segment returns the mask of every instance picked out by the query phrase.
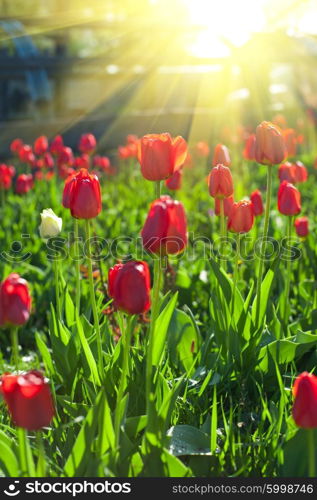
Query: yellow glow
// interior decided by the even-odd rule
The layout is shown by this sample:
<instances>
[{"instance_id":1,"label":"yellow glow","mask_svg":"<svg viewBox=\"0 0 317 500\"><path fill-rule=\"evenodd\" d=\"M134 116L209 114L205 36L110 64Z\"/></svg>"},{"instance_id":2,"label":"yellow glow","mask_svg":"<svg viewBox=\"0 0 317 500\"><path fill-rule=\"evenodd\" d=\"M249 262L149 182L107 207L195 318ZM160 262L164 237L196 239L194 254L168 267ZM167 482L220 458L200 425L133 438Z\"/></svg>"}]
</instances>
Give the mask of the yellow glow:
<instances>
[{"instance_id":1,"label":"yellow glow","mask_svg":"<svg viewBox=\"0 0 317 500\"><path fill-rule=\"evenodd\" d=\"M222 57L230 54L230 45L237 47L243 45L250 37L253 33L258 32L264 29L265 25L264 5L267 0L183 0L184 4L188 11L188 22L201 27L191 47L192 53L200 57Z\"/></svg>"}]
</instances>

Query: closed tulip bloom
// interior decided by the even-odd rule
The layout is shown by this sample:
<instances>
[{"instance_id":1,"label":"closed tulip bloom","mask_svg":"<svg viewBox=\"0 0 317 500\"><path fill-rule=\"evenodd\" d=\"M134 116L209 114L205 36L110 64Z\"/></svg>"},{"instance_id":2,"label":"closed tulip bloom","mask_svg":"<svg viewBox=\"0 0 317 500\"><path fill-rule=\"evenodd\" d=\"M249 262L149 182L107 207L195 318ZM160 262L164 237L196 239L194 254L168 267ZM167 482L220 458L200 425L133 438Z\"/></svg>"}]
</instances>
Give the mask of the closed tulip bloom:
<instances>
[{"instance_id":1,"label":"closed tulip bloom","mask_svg":"<svg viewBox=\"0 0 317 500\"><path fill-rule=\"evenodd\" d=\"M17 138L13 140L10 145L10 150L13 154L18 155L20 149L24 144L22 140L18 138Z\"/></svg>"},{"instance_id":2,"label":"closed tulip bloom","mask_svg":"<svg viewBox=\"0 0 317 500\"><path fill-rule=\"evenodd\" d=\"M30 164L30 165L34 162L35 158L31 146L27 145L22 145L18 152L19 158L21 162Z\"/></svg>"},{"instance_id":3,"label":"closed tulip bloom","mask_svg":"<svg viewBox=\"0 0 317 500\"><path fill-rule=\"evenodd\" d=\"M25 194L30 191L33 187L34 183L32 174L21 174L17 177L15 187L15 192L18 194Z\"/></svg>"},{"instance_id":4,"label":"closed tulip bloom","mask_svg":"<svg viewBox=\"0 0 317 500\"><path fill-rule=\"evenodd\" d=\"M40 236L44 239L55 237L61 232L62 228L62 219L56 215L52 209L44 209L41 214L41 223L39 227Z\"/></svg>"},{"instance_id":5,"label":"closed tulip bloom","mask_svg":"<svg viewBox=\"0 0 317 500\"><path fill-rule=\"evenodd\" d=\"M166 186L169 190L173 190L175 191L180 189L181 188L183 172L181 168L180 170L175 171L175 173L169 178L165 181Z\"/></svg>"},{"instance_id":6,"label":"closed tulip bloom","mask_svg":"<svg viewBox=\"0 0 317 500\"><path fill-rule=\"evenodd\" d=\"M0 285L0 326L17 326L22 325L28 321L31 309L31 298L27 281L22 278L16 273L11 273Z\"/></svg>"},{"instance_id":7,"label":"closed tulip bloom","mask_svg":"<svg viewBox=\"0 0 317 500\"><path fill-rule=\"evenodd\" d=\"M234 198L233 195L226 198L225 197L223 201L224 209L224 214L227 218L230 214L230 213L232 206L234 202ZM215 198L215 213L218 217L220 214L220 198Z\"/></svg>"},{"instance_id":8,"label":"closed tulip bloom","mask_svg":"<svg viewBox=\"0 0 317 500\"><path fill-rule=\"evenodd\" d=\"M83 134L80 139L78 147L81 152L86 154L90 154L93 153L96 148L97 143L96 139L94 135L90 133L86 133L88 134Z\"/></svg>"},{"instance_id":9,"label":"closed tulip bloom","mask_svg":"<svg viewBox=\"0 0 317 500\"><path fill-rule=\"evenodd\" d=\"M141 166L141 172L144 178L151 181L155 181L164 180L168 178L183 165L187 155L187 143L180 135L175 138L172 138L169 133L163 133L161 134L151 134L143 136L138 143L138 160Z\"/></svg>"},{"instance_id":10,"label":"closed tulip bloom","mask_svg":"<svg viewBox=\"0 0 317 500\"><path fill-rule=\"evenodd\" d=\"M64 147L64 144L63 139L61 135L57 135L52 141L50 145L50 153L56 156L58 156L61 152Z\"/></svg>"},{"instance_id":11,"label":"closed tulip bloom","mask_svg":"<svg viewBox=\"0 0 317 500\"><path fill-rule=\"evenodd\" d=\"M306 182L308 177L308 173L306 168L302 162L298 161L296 161L293 166L294 169L294 173L295 183L299 183Z\"/></svg>"},{"instance_id":12,"label":"closed tulip bloom","mask_svg":"<svg viewBox=\"0 0 317 500\"><path fill-rule=\"evenodd\" d=\"M208 177L208 181L209 191L210 195L215 198L227 198L233 194L233 182L231 172L229 168L221 164L219 164L212 169Z\"/></svg>"},{"instance_id":13,"label":"closed tulip bloom","mask_svg":"<svg viewBox=\"0 0 317 500\"><path fill-rule=\"evenodd\" d=\"M8 166L4 164L0 164L0 189L8 190L11 186L12 182L12 176L13 178L15 172L12 169L13 167Z\"/></svg>"},{"instance_id":14,"label":"closed tulip bloom","mask_svg":"<svg viewBox=\"0 0 317 500\"><path fill-rule=\"evenodd\" d=\"M196 150L197 156L203 158L208 156L210 152L210 149L208 143L204 141L199 141L196 145Z\"/></svg>"},{"instance_id":15,"label":"closed tulip bloom","mask_svg":"<svg viewBox=\"0 0 317 500\"><path fill-rule=\"evenodd\" d=\"M58 156L57 161L59 166L64 166L62 165L68 166L72 166L74 162L74 158L72 149L69 147L62 147L58 154Z\"/></svg>"},{"instance_id":16,"label":"closed tulip bloom","mask_svg":"<svg viewBox=\"0 0 317 500\"><path fill-rule=\"evenodd\" d=\"M293 406L292 413L295 422L298 427L309 429L316 428L317 426L317 377L307 372L302 372L296 379L293 388L293 394L295 398Z\"/></svg>"},{"instance_id":17,"label":"closed tulip bloom","mask_svg":"<svg viewBox=\"0 0 317 500\"><path fill-rule=\"evenodd\" d=\"M287 157L290 158L295 156L296 155L297 143L297 135L294 129L286 129L284 130L283 131L283 135L287 152Z\"/></svg>"},{"instance_id":18,"label":"closed tulip bloom","mask_svg":"<svg viewBox=\"0 0 317 500\"><path fill-rule=\"evenodd\" d=\"M47 137L43 135L37 138L34 143L34 153L37 155L43 155L48 149L48 141Z\"/></svg>"},{"instance_id":19,"label":"closed tulip bloom","mask_svg":"<svg viewBox=\"0 0 317 500\"><path fill-rule=\"evenodd\" d=\"M126 138L126 143L129 144L135 144L137 143L139 139L137 135L133 134L128 134Z\"/></svg>"},{"instance_id":20,"label":"closed tulip bloom","mask_svg":"<svg viewBox=\"0 0 317 500\"><path fill-rule=\"evenodd\" d=\"M228 218L228 230L237 233L244 233L249 232L252 228L254 221L254 213L253 209L252 202L247 200L243 200L233 204Z\"/></svg>"},{"instance_id":21,"label":"closed tulip bloom","mask_svg":"<svg viewBox=\"0 0 317 500\"><path fill-rule=\"evenodd\" d=\"M218 144L215 146L213 159L212 163L214 167L215 166L219 164L221 164L227 167L231 165L231 161L229 151L227 147L222 144Z\"/></svg>"},{"instance_id":22,"label":"closed tulip bloom","mask_svg":"<svg viewBox=\"0 0 317 500\"><path fill-rule=\"evenodd\" d=\"M245 159L252 161L256 160L255 159L255 148L256 138L255 134L251 134L246 140L245 142L245 146L243 151L243 155Z\"/></svg>"},{"instance_id":23,"label":"closed tulip bloom","mask_svg":"<svg viewBox=\"0 0 317 500\"><path fill-rule=\"evenodd\" d=\"M51 154L47 152L43 154L43 161L46 168L50 168L50 169L54 167L54 160Z\"/></svg>"},{"instance_id":24,"label":"closed tulip bloom","mask_svg":"<svg viewBox=\"0 0 317 500\"><path fill-rule=\"evenodd\" d=\"M307 217L305 216L304 216L296 219L295 218L294 224L296 232L297 235L301 237L306 237L309 233L309 222Z\"/></svg>"},{"instance_id":25,"label":"closed tulip bloom","mask_svg":"<svg viewBox=\"0 0 317 500\"><path fill-rule=\"evenodd\" d=\"M180 202L172 199L168 196L163 196L152 203L146 220L141 233L144 248L152 253L165 255L166 254L177 254L184 250L187 243L187 222L184 207Z\"/></svg>"},{"instance_id":26,"label":"closed tulip bloom","mask_svg":"<svg viewBox=\"0 0 317 500\"><path fill-rule=\"evenodd\" d=\"M265 212L264 211L262 196L261 191L257 189L251 193L250 197L253 207L254 215L257 216L261 215Z\"/></svg>"},{"instance_id":27,"label":"closed tulip bloom","mask_svg":"<svg viewBox=\"0 0 317 500\"><path fill-rule=\"evenodd\" d=\"M295 182L296 173L295 172L295 165L289 162L285 162L279 166L278 173L278 175L280 182L285 181L283 180L293 183Z\"/></svg>"},{"instance_id":28,"label":"closed tulip bloom","mask_svg":"<svg viewBox=\"0 0 317 500\"><path fill-rule=\"evenodd\" d=\"M281 163L285 159L287 154L284 139L281 130L271 122L264 121L257 127L256 132L255 154L255 158L258 163L269 165L275 165Z\"/></svg>"},{"instance_id":29,"label":"closed tulip bloom","mask_svg":"<svg viewBox=\"0 0 317 500\"><path fill-rule=\"evenodd\" d=\"M49 426L54 416L55 412L51 394L48 382L39 371L33 370L28 372L17 375L5 374L0 379L0 391L7 405L10 414L13 421L16 426L24 428L30 431L37 431L44 427Z\"/></svg>"},{"instance_id":30,"label":"closed tulip bloom","mask_svg":"<svg viewBox=\"0 0 317 500\"><path fill-rule=\"evenodd\" d=\"M150 307L150 273L147 263L142 261L130 261L124 264L117 264L109 270L108 277L108 292L110 297L114 299L114 304L117 309L122 310L129 314L141 314L147 311Z\"/></svg>"},{"instance_id":31,"label":"closed tulip bloom","mask_svg":"<svg viewBox=\"0 0 317 500\"><path fill-rule=\"evenodd\" d=\"M300 193L296 187L292 184L284 180L280 185L278 192L278 209L282 214L291 216L296 215L301 212L301 197Z\"/></svg>"},{"instance_id":32,"label":"closed tulip bloom","mask_svg":"<svg viewBox=\"0 0 317 500\"><path fill-rule=\"evenodd\" d=\"M79 219L88 219L96 217L101 212L101 196L99 180L97 176L89 174L86 169L81 169L79 172L66 179L63 194L63 206L66 208L70 208L72 216Z\"/></svg>"}]
</instances>

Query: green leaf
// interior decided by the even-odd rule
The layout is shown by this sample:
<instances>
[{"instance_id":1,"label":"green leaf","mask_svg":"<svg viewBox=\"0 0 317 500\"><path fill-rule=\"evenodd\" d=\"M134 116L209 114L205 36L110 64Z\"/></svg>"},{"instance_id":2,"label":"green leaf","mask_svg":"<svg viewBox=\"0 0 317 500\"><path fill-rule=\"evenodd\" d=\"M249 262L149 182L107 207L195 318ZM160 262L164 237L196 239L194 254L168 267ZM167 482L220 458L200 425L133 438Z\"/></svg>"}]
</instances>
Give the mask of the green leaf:
<instances>
[{"instance_id":1,"label":"green leaf","mask_svg":"<svg viewBox=\"0 0 317 500\"><path fill-rule=\"evenodd\" d=\"M79 337L83 350L83 352L89 367L93 383L100 386L101 384L96 363L85 335L81 321L81 320L77 313L76 322L77 330Z\"/></svg>"},{"instance_id":2,"label":"green leaf","mask_svg":"<svg viewBox=\"0 0 317 500\"><path fill-rule=\"evenodd\" d=\"M174 456L199 455L211 455L210 446L210 436L204 433L200 430L192 426L188 425L177 425L170 428L167 434L170 437L169 450Z\"/></svg>"},{"instance_id":3,"label":"green leaf","mask_svg":"<svg viewBox=\"0 0 317 500\"><path fill-rule=\"evenodd\" d=\"M50 353L46 345L42 339L40 334L37 331L35 334L35 338L37 346L42 356L46 371L50 374L54 374L55 371L52 358Z\"/></svg>"},{"instance_id":4,"label":"green leaf","mask_svg":"<svg viewBox=\"0 0 317 500\"><path fill-rule=\"evenodd\" d=\"M178 296L178 292L177 291L161 312L156 321L153 341L153 345L152 360L153 366L158 366L161 360L161 358L165 345L167 333L169 325L174 309L175 309Z\"/></svg>"},{"instance_id":5,"label":"green leaf","mask_svg":"<svg viewBox=\"0 0 317 500\"><path fill-rule=\"evenodd\" d=\"M179 361L183 366L188 374L192 368L195 354L198 350L200 342L200 338L194 325L192 318L183 311L175 308L168 329L168 347L171 358L175 366Z\"/></svg>"},{"instance_id":6,"label":"green leaf","mask_svg":"<svg viewBox=\"0 0 317 500\"><path fill-rule=\"evenodd\" d=\"M5 475L9 477L19 477L19 465L18 460L12 448L12 440L7 437L1 430L0 432L0 469L2 469Z\"/></svg>"}]
</instances>

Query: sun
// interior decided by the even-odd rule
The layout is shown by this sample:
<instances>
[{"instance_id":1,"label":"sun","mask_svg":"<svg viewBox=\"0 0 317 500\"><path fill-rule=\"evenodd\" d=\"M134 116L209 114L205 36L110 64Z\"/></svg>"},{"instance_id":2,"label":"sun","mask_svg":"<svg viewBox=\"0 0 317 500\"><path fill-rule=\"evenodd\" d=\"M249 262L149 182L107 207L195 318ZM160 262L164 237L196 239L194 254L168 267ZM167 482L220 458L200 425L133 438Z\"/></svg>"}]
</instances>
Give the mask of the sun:
<instances>
[{"instance_id":1,"label":"sun","mask_svg":"<svg viewBox=\"0 0 317 500\"><path fill-rule=\"evenodd\" d=\"M190 50L199 57L225 56L229 54L231 50L227 47L231 44L237 47L242 45L249 39L252 34L263 30L265 26L265 14L264 7L267 0L182 0L187 10L188 23L200 28Z\"/></svg>"}]
</instances>

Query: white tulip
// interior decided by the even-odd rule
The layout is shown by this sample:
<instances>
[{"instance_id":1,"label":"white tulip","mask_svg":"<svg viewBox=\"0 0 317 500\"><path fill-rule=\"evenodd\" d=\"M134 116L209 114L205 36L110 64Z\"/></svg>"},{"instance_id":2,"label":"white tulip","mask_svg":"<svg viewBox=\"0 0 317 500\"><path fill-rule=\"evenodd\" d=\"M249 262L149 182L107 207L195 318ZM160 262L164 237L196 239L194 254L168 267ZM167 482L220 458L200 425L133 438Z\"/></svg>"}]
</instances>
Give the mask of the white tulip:
<instances>
[{"instance_id":1,"label":"white tulip","mask_svg":"<svg viewBox=\"0 0 317 500\"><path fill-rule=\"evenodd\" d=\"M44 209L41 215L41 223L39 227L39 230L41 238L46 239L51 237L55 237L61 232L62 228L62 219L55 214L52 209Z\"/></svg>"}]
</instances>

